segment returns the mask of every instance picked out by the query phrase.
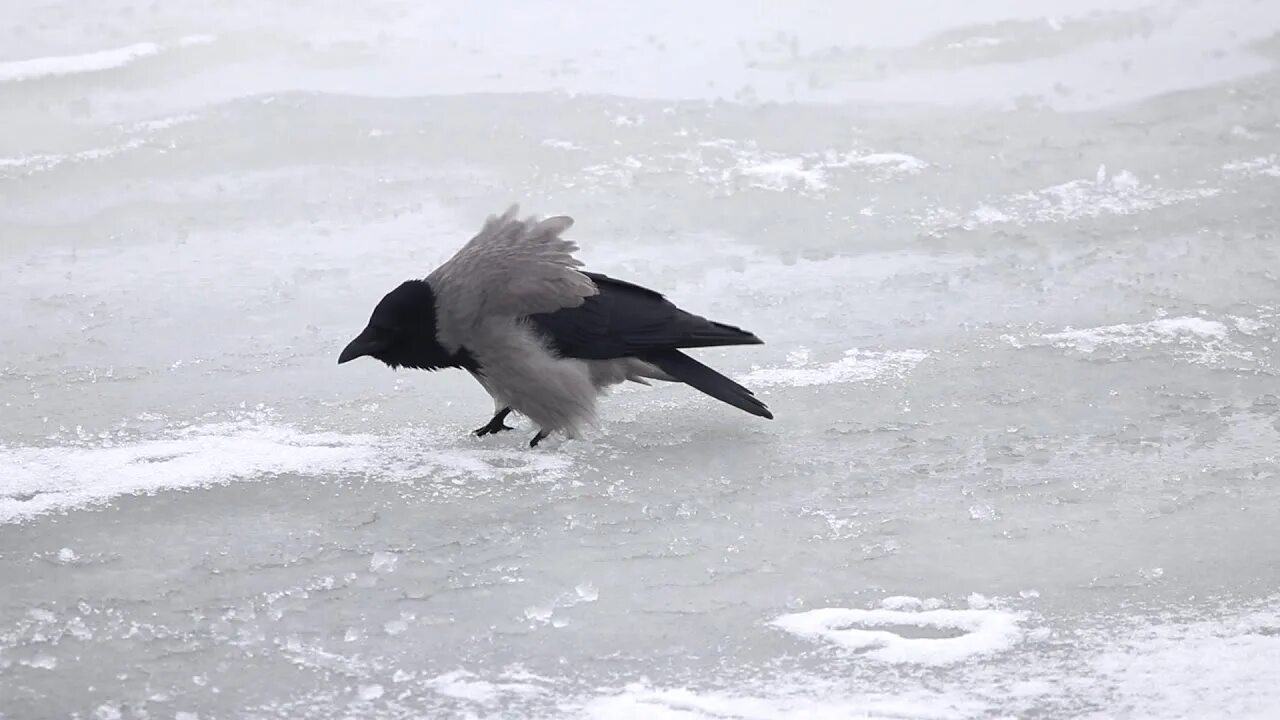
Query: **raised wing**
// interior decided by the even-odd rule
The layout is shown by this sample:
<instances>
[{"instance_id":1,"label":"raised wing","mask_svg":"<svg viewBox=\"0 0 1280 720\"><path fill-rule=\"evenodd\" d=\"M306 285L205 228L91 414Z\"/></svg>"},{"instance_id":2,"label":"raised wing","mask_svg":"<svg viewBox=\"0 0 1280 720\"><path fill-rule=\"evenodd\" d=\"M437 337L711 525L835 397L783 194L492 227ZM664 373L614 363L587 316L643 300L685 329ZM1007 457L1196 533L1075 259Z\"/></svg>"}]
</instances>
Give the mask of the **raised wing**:
<instances>
[{"instance_id":1,"label":"raised wing","mask_svg":"<svg viewBox=\"0 0 1280 720\"><path fill-rule=\"evenodd\" d=\"M753 334L735 327L711 321L678 308L657 292L603 275L589 272L584 274L598 287L598 293L585 299L580 305L548 313L531 315L530 319L550 340L554 349L563 356L585 359L608 359L640 356L669 349L730 345L759 344L763 342Z\"/></svg>"},{"instance_id":2,"label":"raised wing","mask_svg":"<svg viewBox=\"0 0 1280 720\"><path fill-rule=\"evenodd\" d=\"M570 217L560 216L539 221L534 217L517 220L518 206L513 205L503 215L489 217L480 232L451 258L428 276L427 280L436 295L438 331L441 342L447 347L460 345L470 328L488 319L499 317L516 318L580 306L585 298L595 295L597 290L591 279L577 269L582 263L572 256L578 245L560 236L574 223Z\"/></svg>"}]
</instances>

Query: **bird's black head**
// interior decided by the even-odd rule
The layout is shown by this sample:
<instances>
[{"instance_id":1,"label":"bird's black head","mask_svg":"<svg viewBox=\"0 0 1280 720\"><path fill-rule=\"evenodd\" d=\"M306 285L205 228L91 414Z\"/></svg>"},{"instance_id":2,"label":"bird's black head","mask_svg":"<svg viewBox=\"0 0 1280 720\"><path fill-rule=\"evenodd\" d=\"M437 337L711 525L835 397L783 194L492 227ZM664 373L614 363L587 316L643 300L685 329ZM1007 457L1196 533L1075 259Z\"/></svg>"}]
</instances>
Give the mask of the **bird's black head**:
<instances>
[{"instance_id":1,"label":"bird's black head","mask_svg":"<svg viewBox=\"0 0 1280 720\"><path fill-rule=\"evenodd\" d=\"M403 283L385 296L374 309L367 327L349 343L339 356L339 364L364 356L371 356L393 368L408 367L432 370L447 367L467 367L471 361L464 351L452 355L438 342L436 334L436 309L435 296L429 284L423 280L411 280Z\"/></svg>"}]
</instances>

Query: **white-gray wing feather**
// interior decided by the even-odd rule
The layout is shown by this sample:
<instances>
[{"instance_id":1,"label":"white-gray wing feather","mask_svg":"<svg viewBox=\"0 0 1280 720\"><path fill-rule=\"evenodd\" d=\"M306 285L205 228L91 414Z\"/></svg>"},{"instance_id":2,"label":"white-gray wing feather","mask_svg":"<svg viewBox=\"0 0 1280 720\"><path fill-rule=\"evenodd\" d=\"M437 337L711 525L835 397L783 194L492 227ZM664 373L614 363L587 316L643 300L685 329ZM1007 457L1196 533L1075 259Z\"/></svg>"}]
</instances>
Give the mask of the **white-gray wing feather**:
<instances>
[{"instance_id":1,"label":"white-gray wing feather","mask_svg":"<svg viewBox=\"0 0 1280 720\"><path fill-rule=\"evenodd\" d=\"M513 204L502 216L490 216L479 233L451 258L428 276L427 280L436 294L438 338L449 349L457 348L478 325L492 319L515 318L581 305L585 298L597 294L598 290L592 280L578 270L582 263L572 256L578 245L560 236L574 223L568 216L558 216L539 221L536 217L517 220L518 206Z\"/></svg>"}]
</instances>

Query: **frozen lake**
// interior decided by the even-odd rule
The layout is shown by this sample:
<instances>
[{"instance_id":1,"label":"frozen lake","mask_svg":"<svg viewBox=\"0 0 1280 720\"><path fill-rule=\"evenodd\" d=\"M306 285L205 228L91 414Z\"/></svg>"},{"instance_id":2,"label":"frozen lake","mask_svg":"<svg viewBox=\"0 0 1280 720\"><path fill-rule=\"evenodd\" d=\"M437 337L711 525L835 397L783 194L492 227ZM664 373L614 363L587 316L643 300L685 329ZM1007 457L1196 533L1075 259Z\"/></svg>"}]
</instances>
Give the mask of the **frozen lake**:
<instances>
[{"instance_id":1,"label":"frozen lake","mask_svg":"<svg viewBox=\"0 0 1280 720\"><path fill-rule=\"evenodd\" d=\"M0 719L43 718L591 718L772 720L776 718L1273 718L1280 699L1280 5L1272 0L909 2L831 9L837 3L535 3L419 9L429 3L219 3L204 16L172 3L15 1L0 16ZM376 362L334 363L387 289L428 272L512 200L533 214L571 214L587 268L655 287L689 310L757 332L767 345L696 354L756 390L778 417L764 423L679 385L619 390L602 402L603 430L586 439L525 447L533 428L478 440L467 433L488 419L491 401L466 373L391 372Z\"/></svg>"}]
</instances>

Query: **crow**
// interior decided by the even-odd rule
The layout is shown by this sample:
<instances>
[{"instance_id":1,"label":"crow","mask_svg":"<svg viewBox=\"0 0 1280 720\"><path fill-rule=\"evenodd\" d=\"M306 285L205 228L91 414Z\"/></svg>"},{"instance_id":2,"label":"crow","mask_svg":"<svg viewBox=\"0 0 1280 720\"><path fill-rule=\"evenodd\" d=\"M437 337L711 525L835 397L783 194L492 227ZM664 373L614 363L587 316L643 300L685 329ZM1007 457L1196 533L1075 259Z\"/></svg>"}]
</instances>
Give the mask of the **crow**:
<instances>
[{"instance_id":1,"label":"crow","mask_svg":"<svg viewBox=\"0 0 1280 720\"><path fill-rule=\"evenodd\" d=\"M629 380L648 385L648 379L682 383L753 415L772 420L773 414L751 391L680 351L684 348L760 344L764 342L752 333L681 310L656 291L579 268L583 264L572 256L578 245L561 236L574 222L567 216L519 219L515 204L500 216L489 216L479 233L451 258L425 278L405 281L378 302L366 327L340 353L338 364L368 355L393 368L466 369L494 399L495 411L489 422L473 432L477 437L513 429L504 423L513 410L529 418L540 428L529 444L533 448L554 431L572 438L596 421L596 398L606 387Z\"/></svg>"}]
</instances>

